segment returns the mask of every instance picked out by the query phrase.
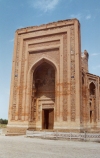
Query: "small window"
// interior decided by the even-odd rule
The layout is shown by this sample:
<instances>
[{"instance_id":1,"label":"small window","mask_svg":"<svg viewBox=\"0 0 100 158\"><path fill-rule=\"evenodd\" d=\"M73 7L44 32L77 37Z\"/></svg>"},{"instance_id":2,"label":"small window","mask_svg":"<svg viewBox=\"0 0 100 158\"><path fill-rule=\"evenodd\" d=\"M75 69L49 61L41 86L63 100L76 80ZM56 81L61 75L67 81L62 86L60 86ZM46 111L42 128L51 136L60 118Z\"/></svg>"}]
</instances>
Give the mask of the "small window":
<instances>
[{"instance_id":1,"label":"small window","mask_svg":"<svg viewBox=\"0 0 100 158\"><path fill-rule=\"evenodd\" d=\"M95 95L95 84L92 82L89 87L90 93L90 95Z\"/></svg>"}]
</instances>

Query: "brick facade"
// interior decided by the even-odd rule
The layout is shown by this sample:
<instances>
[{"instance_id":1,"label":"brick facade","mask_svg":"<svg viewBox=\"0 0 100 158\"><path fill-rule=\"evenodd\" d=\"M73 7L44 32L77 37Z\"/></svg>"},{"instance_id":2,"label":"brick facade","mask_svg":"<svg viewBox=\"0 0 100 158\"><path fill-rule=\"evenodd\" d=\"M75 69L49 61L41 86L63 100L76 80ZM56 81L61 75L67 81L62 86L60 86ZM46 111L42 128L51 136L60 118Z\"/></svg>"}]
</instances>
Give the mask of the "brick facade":
<instances>
[{"instance_id":1,"label":"brick facade","mask_svg":"<svg viewBox=\"0 0 100 158\"><path fill-rule=\"evenodd\" d=\"M15 32L14 52L12 68L12 75L10 96L9 115L8 128L8 132L21 133L18 131L23 131L24 134L25 129L29 129L41 130L48 129L64 131L78 131L78 132L86 130L91 131L98 131L100 127L100 77L88 73L88 54L86 50L81 57L80 38L80 23L76 18L71 20L67 20L46 24L40 26L36 26L19 29ZM94 88L95 93L92 92Z\"/></svg>"}]
</instances>

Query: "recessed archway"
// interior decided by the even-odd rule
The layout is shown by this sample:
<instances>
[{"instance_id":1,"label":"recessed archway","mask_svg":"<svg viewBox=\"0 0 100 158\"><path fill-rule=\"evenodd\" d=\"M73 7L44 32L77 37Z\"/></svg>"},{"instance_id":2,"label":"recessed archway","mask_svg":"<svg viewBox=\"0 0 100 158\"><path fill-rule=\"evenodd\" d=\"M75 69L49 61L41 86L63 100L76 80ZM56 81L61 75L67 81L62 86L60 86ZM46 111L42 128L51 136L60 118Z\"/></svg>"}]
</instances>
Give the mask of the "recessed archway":
<instances>
[{"instance_id":1,"label":"recessed archway","mask_svg":"<svg viewBox=\"0 0 100 158\"><path fill-rule=\"evenodd\" d=\"M90 108L90 115L89 113L90 117L90 123L92 123L96 121L96 103L95 99L96 95L96 87L94 83L95 82L91 82L89 86L90 100L90 104L89 102Z\"/></svg>"},{"instance_id":2,"label":"recessed archway","mask_svg":"<svg viewBox=\"0 0 100 158\"><path fill-rule=\"evenodd\" d=\"M53 99L54 97L55 99L55 70L52 65L51 65L46 62L44 62L40 64L35 70L33 74L33 85L35 88L35 96L39 98L44 97L45 99L45 97Z\"/></svg>"},{"instance_id":3,"label":"recessed archway","mask_svg":"<svg viewBox=\"0 0 100 158\"><path fill-rule=\"evenodd\" d=\"M90 94L91 95L95 95L95 85L92 81L89 86Z\"/></svg>"},{"instance_id":4,"label":"recessed archway","mask_svg":"<svg viewBox=\"0 0 100 158\"><path fill-rule=\"evenodd\" d=\"M56 71L55 66L54 66L47 61L43 60L41 61L43 62L38 63L36 68L36 65L35 68L32 72L32 90L31 113L31 117L34 122L41 122L42 129L53 129L54 121L54 114L55 96L55 77Z\"/></svg>"}]
</instances>

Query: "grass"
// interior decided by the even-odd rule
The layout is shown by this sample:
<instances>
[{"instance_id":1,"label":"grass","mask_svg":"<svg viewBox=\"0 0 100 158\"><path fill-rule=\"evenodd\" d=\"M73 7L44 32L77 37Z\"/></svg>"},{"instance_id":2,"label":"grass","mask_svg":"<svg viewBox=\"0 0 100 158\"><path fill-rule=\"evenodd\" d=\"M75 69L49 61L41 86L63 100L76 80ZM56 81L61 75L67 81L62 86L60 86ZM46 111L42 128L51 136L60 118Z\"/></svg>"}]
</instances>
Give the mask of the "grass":
<instances>
[{"instance_id":1,"label":"grass","mask_svg":"<svg viewBox=\"0 0 100 158\"><path fill-rule=\"evenodd\" d=\"M0 128L6 128L8 126L5 124L0 124Z\"/></svg>"}]
</instances>

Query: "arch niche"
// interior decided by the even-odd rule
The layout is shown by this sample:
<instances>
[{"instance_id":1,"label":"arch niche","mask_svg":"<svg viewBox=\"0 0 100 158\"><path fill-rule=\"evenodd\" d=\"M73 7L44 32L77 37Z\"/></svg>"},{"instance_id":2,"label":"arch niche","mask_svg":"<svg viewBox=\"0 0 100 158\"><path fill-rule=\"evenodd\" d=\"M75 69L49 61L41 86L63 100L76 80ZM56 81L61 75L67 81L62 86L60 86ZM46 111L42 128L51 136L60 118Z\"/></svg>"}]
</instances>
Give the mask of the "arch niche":
<instances>
[{"instance_id":1,"label":"arch niche","mask_svg":"<svg viewBox=\"0 0 100 158\"><path fill-rule=\"evenodd\" d=\"M90 123L92 123L96 121L96 87L94 83L92 81L89 86L89 90L90 96L89 103L90 115L89 113L90 117Z\"/></svg>"},{"instance_id":2,"label":"arch niche","mask_svg":"<svg viewBox=\"0 0 100 158\"><path fill-rule=\"evenodd\" d=\"M57 69L54 63L49 60L43 58L37 62L32 66L30 76L30 87L31 91L30 104L30 121L33 122L36 128L45 129L53 129L54 125L54 119L55 107L56 101L55 88L57 80Z\"/></svg>"}]
</instances>

